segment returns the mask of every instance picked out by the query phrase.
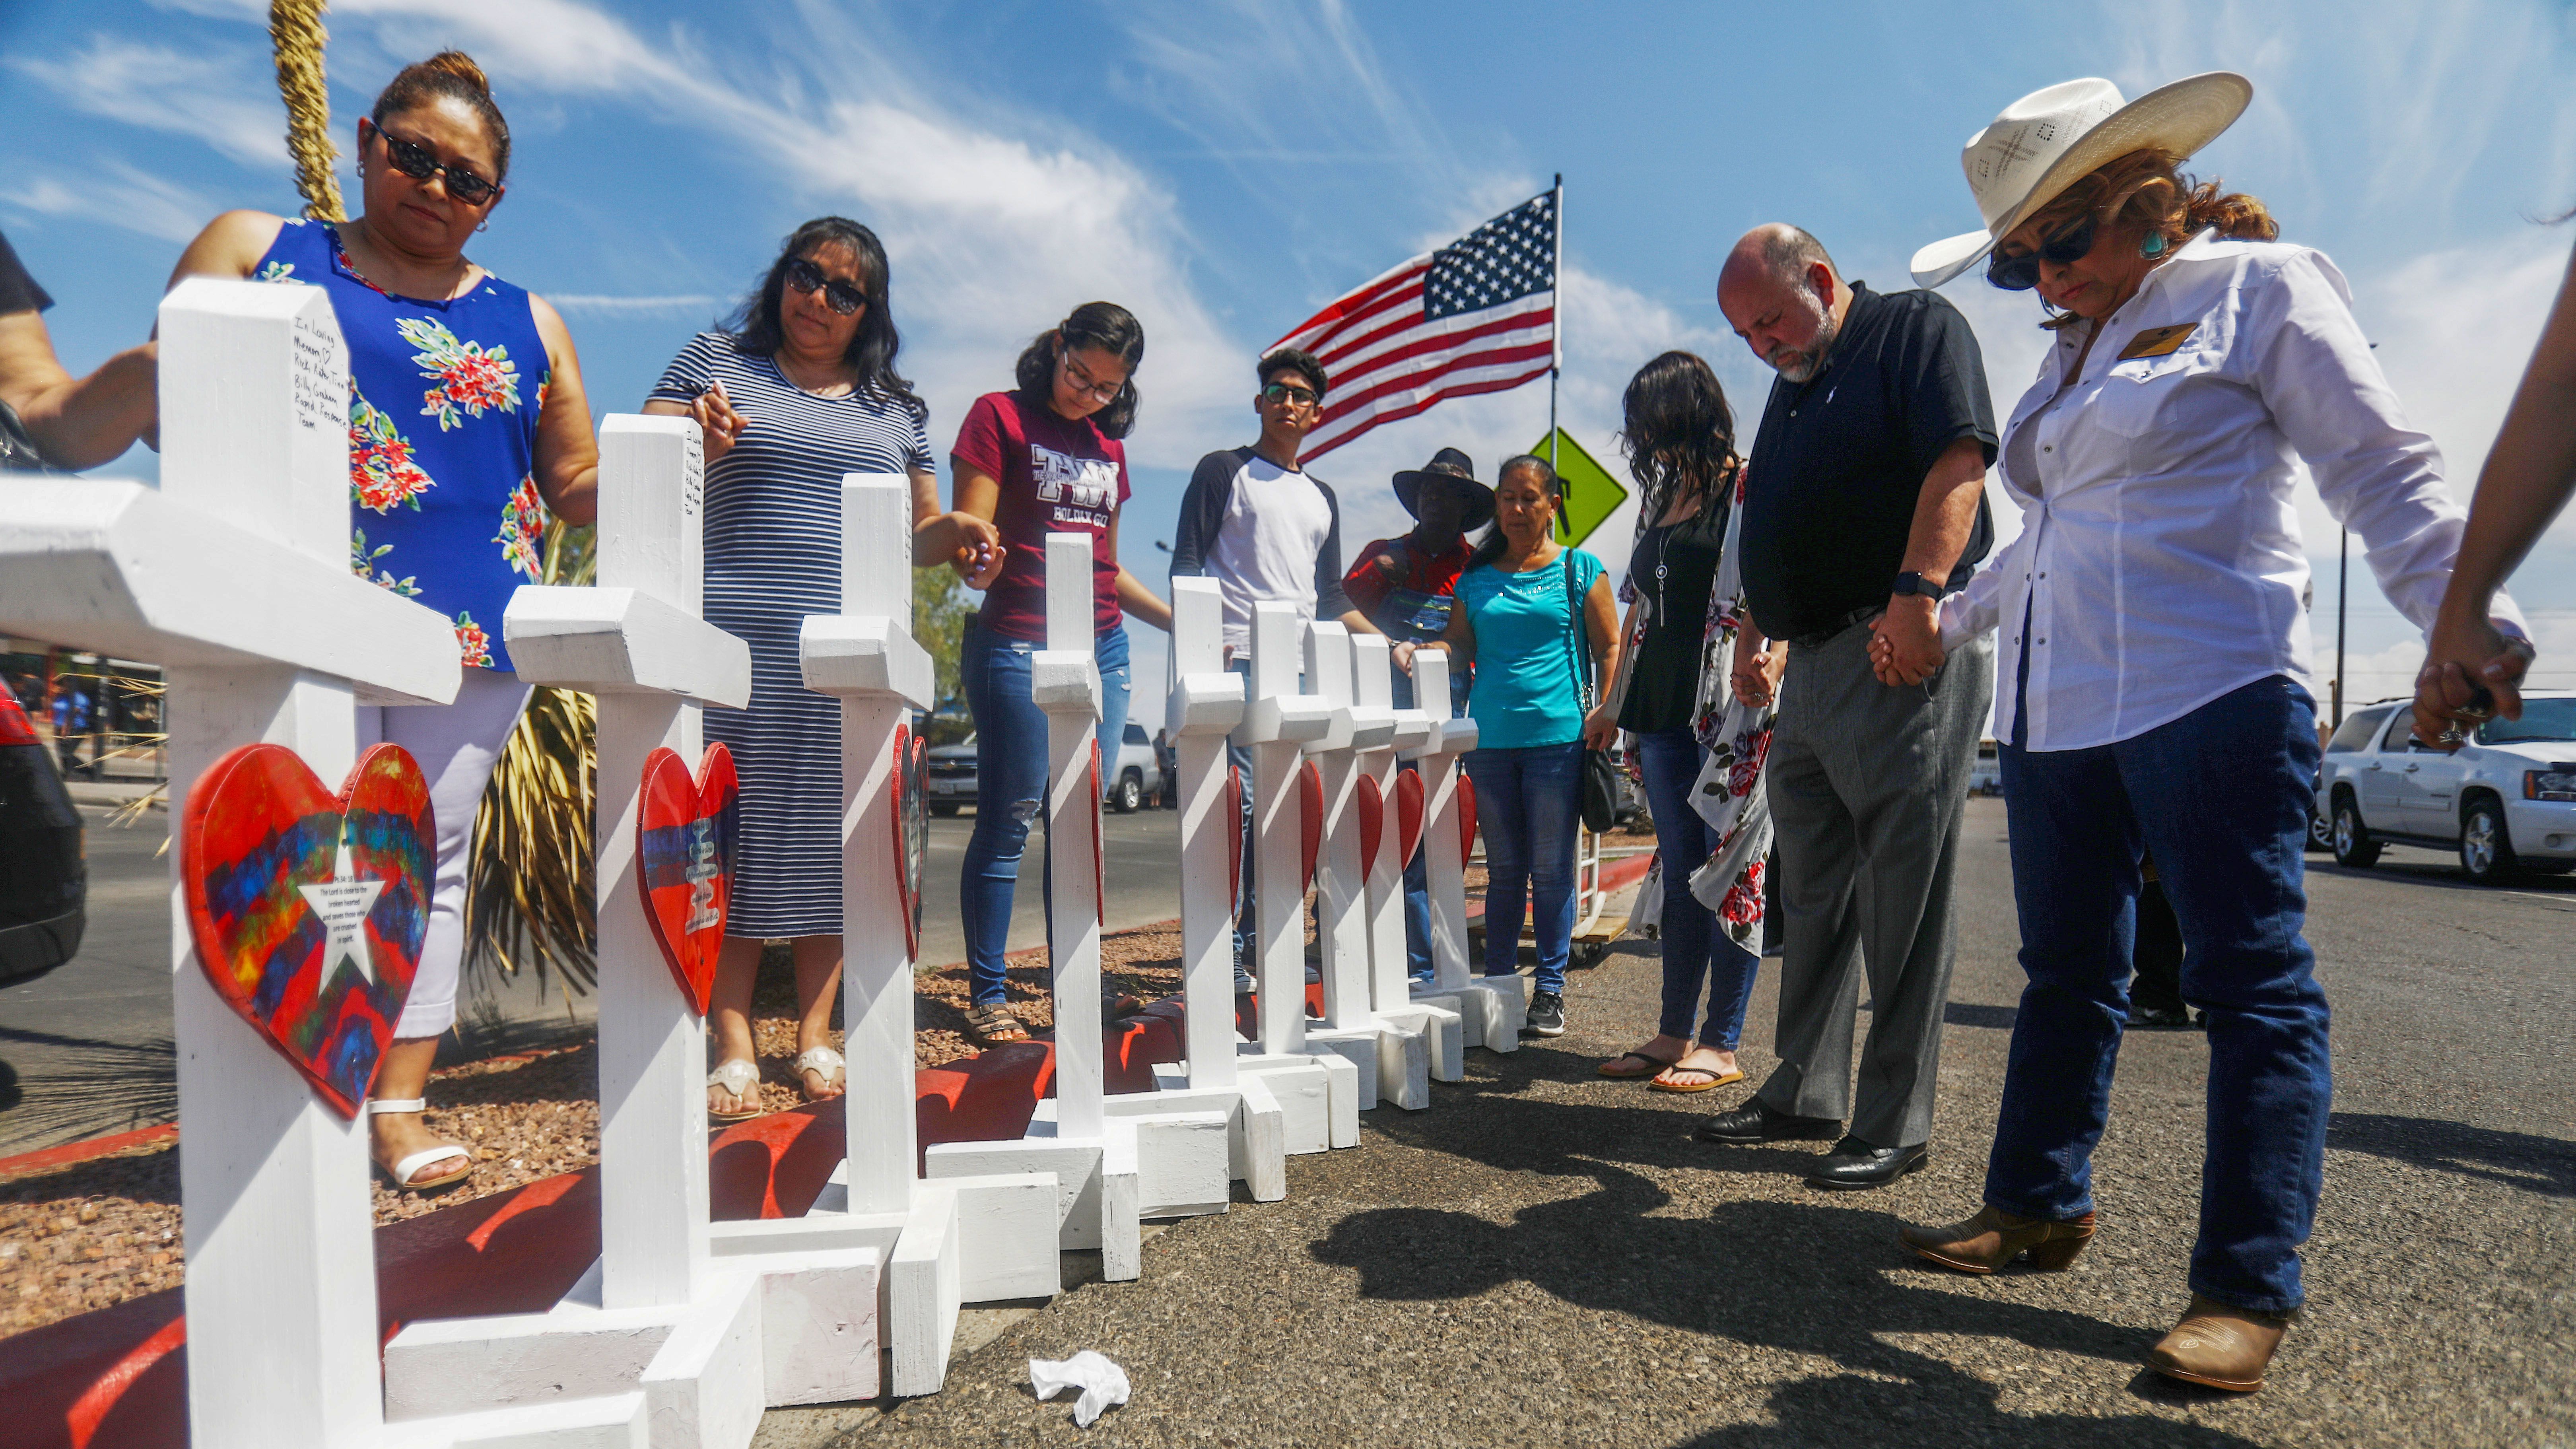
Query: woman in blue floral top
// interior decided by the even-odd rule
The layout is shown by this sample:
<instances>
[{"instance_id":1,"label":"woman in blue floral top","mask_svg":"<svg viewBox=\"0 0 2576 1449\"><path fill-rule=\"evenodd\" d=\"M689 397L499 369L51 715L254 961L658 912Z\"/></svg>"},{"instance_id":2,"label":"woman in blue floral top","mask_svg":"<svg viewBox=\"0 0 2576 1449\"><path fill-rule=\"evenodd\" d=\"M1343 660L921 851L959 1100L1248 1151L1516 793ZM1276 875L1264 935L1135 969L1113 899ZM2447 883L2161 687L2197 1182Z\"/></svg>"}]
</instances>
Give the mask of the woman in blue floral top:
<instances>
[{"instance_id":1,"label":"woman in blue floral top","mask_svg":"<svg viewBox=\"0 0 2576 1449\"><path fill-rule=\"evenodd\" d=\"M439 851L427 942L395 1040L385 1055L370 1110L374 1158L395 1186L416 1191L458 1182L472 1171L466 1150L431 1138L418 1114L437 1038L451 1026L464 943L462 913L475 809L529 693L514 676L498 628L511 592L539 576L542 532L551 516L586 525L594 518L597 449L571 336L551 306L466 259L462 248L498 207L509 157L509 131L478 65L452 50L402 70L355 129L363 214L337 225L235 210L213 220L184 253L171 281L194 274L318 286L329 292L350 356L351 563L354 571L453 620L466 672L453 706L381 710L383 739L407 748L430 780Z\"/></svg>"}]
</instances>

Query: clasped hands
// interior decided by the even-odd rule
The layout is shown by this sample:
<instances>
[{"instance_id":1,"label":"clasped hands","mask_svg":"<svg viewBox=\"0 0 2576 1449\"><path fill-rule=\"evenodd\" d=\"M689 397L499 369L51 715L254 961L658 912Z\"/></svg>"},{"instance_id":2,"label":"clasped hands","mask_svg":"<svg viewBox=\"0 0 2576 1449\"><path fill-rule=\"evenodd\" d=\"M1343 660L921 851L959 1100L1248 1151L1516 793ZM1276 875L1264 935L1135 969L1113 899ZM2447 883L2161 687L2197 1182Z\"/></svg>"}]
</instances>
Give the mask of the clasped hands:
<instances>
[{"instance_id":1,"label":"clasped hands","mask_svg":"<svg viewBox=\"0 0 2576 1449\"><path fill-rule=\"evenodd\" d=\"M2522 710L2519 688L2537 652L2529 640L2504 633L2482 612L2445 608L2428 637L2427 660L2418 673L2411 728L2417 740L2429 748L2449 752L2466 742L2466 730L2497 716L2519 720Z\"/></svg>"},{"instance_id":2,"label":"clasped hands","mask_svg":"<svg viewBox=\"0 0 2576 1449\"><path fill-rule=\"evenodd\" d=\"M1886 611L1870 623L1869 656L1874 675L1884 686L1922 685L1938 671L1947 656L1940 637L1938 601L1919 595L1893 596Z\"/></svg>"}]
</instances>

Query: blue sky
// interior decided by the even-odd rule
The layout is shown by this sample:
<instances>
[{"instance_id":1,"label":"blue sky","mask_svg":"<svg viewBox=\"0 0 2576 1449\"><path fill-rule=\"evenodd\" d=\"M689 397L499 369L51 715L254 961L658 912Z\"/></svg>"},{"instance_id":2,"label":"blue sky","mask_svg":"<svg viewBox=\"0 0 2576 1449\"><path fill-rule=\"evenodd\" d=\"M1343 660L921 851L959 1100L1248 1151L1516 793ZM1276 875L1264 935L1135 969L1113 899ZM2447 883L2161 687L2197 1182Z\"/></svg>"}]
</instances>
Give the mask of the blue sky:
<instances>
[{"instance_id":1,"label":"blue sky","mask_svg":"<svg viewBox=\"0 0 2576 1449\"><path fill-rule=\"evenodd\" d=\"M2576 27L2567 6L2535 3L1804 6L1358 5L1271 0L945 5L342 0L330 10L334 129L341 139L398 65L452 43L483 61L516 133L510 196L471 255L556 302L573 326L596 409L631 410L673 352L745 287L797 221L831 211L868 221L889 243L906 370L925 388L938 454L974 395L1006 384L1016 349L1076 303L1103 296L1134 308L1148 328L1135 500L1122 531L1133 568L1154 579L1189 466L1203 451L1249 439L1250 359L1326 299L1567 176L1564 418L1598 456L1613 458L1618 389L1657 350L1687 346L1716 362L1749 432L1768 381L1714 308L1716 265L1745 227L1776 218L1807 225L1855 278L1894 288L1914 247L1975 224L1957 160L1961 142L2015 96L2076 75L2108 76L2131 95L2196 70L2235 68L2256 82L2255 106L2196 166L2266 198L2293 238L2334 255L2409 411L2441 443L2466 494L2576 236L2531 220L2576 206ZM144 335L169 265L202 221L227 207L296 208L260 4L249 0L8 0L0 5L0 225L60 305L48 317L67 362L82 369ZM1547 390L1538 385L1384 428L1316 465L1343 495L1348 545L1403 526L1384 478L1456 443L1487 468L1544 431ZM2576 521L2565 521L2515 583L2539 620L2553 682L2576 683ZM2035 303L1967 279L1947 290L1979 328L2000 414L2036 366ZM2355 562L2353 697L2403 688L2421 651ZM2321 644L2331 651L2335 532L2312 505ZM1141 680L1159 675L1159 635L1137 628ZM1594 540L1614 566L1625 561L1624 514ZM154 475L141 451L105 471Z\"/></svg>"}]
</instances>

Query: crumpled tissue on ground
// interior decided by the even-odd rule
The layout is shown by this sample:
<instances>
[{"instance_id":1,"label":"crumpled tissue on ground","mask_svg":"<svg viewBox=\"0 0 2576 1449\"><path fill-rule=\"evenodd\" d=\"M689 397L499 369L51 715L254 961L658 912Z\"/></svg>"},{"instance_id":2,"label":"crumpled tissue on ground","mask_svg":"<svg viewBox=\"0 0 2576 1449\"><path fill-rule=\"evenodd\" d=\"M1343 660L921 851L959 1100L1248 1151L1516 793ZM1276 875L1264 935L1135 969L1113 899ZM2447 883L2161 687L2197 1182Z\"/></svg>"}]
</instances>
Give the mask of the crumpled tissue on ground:
<instances>
[{"instance_id":1,"label":"crumpled tissue on ground","mask_svg":"<svg viewBox=\"0 0 2576 1449\"><path fill-rule=\"evenodd\" d=\"M1096 1351L1084 1350L1065 1361L1030 1360L1030 1378L1038 1400L1045 1401L1068 1389L1082 1390L1074 1408L1075 1423L1086 1428L1109 1407L1127 1403L1132 1388L1122 1368Z\"/></svg>"}]
</instances>

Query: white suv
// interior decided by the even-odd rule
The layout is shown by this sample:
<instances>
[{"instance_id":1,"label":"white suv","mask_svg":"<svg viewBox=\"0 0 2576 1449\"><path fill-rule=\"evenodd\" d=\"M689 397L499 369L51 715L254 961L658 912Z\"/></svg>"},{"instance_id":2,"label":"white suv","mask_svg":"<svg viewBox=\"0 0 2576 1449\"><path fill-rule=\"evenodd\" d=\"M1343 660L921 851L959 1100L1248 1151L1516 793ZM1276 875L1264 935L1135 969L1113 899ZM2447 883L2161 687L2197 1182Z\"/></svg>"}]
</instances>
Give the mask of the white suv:
<instances>
[{"instance_id":1,"label":"white suv","mask_svg":"<svg viewBox=\"0 0 2576 1449\"><path fill-rule=\"evenodd\" d=\"M2521 721L2497 719L2477 728L2457 752L2433 751L2411 740L2411 704L2387 701L2352 712L2325 746L2317 806L2329 824L2334 855L2345 866L2370 867L2386 842L2457 849L2462 873L2480 883L2499 883L2523 871L2558 875L2576 869L2576 690L2527 691Z\"/></svg>"}]
</instances>

